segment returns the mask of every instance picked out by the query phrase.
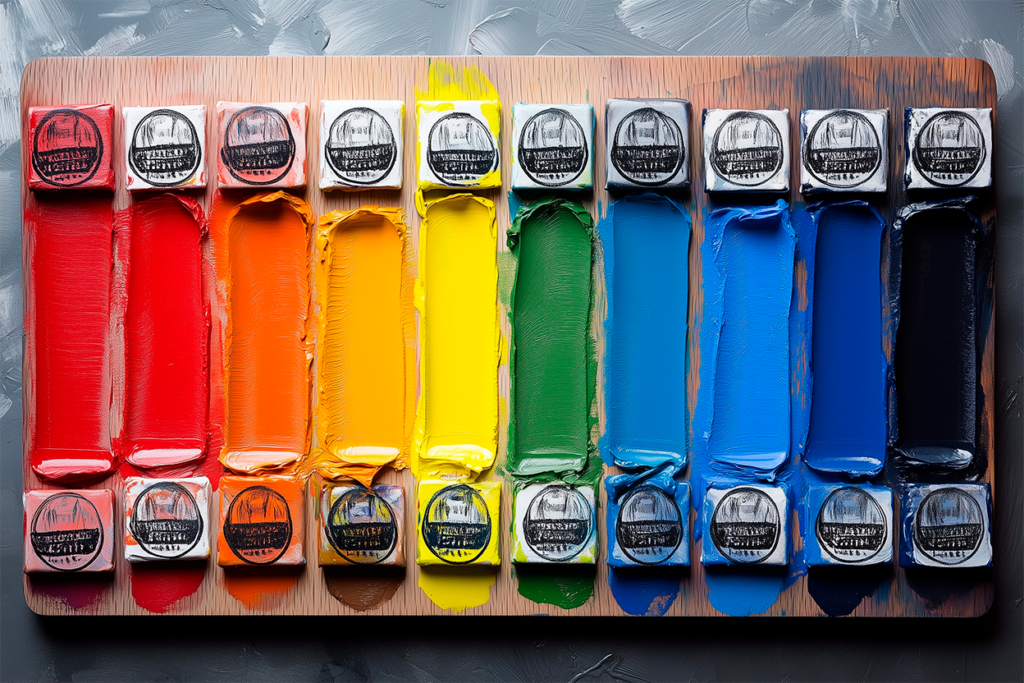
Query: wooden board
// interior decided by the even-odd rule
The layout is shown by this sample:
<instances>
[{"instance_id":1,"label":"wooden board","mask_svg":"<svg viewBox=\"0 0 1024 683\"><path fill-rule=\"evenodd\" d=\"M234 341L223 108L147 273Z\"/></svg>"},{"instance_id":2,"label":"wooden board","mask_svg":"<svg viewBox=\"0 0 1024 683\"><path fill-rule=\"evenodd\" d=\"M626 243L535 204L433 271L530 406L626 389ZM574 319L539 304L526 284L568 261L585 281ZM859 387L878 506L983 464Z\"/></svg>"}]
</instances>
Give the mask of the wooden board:
<instances>
[{"instance_id":1,"label":"wooden board","mask_svg":"<svg viewBox=\"0 0 1024 683\"><path fill-rule=\"evenodd\" d=\"M207 171L213 179L216 101L308 101L308 186L301 194L317 214L369 204L404 207L415 233L420 223L414 207L415 87L427 87L428 57L348 57L226 58L58 58L33 61L24 71L21 98L23 122L30 106L109 102L115 106L115 167L124 169L122 106L201 104L207 105ZM510 222L507 201L512 102L551 103L591 102L596 109L594 191L580 194L592 214L609 206L604 189L604 101L610 97L679 97L691 101L694 122L690 130L693 233L690 247L691 313L701 300L699 248L704 236L701 216L708 205L703 185L700 145L700 112L705 108L789 108L792 148L799 150L799 112L806 108L889 108L889 193L877 206L889 222L908 199L902 185L904 149L902 118L906 106L995 107L996 87L991 69L980 60L896 58L512 57L447 58L455 66L476 65L498 89L502 102L502 190L481 192L496 202L500 249L506 250L504 232ZM403 99L406 103L405 188L400 192L324 193L319 190L317 143L321 99ZM992 572L945 575L933 586L894 565L885 585L862 601L854 616L973 616L985 613L993 601ZM356 614L329 594L322 569L316 565L316 537L311 505L307 505L306 564L291 595L252 612L225 591L223 570L210 560L202 587L173 611L186 614ZM624 615L609 591L603 513L599 512L602 561L596 567L596 595L580 608L568 611L521 598L508 559L511 495L507 483L502 503L502 563L489 602L464 614L511 615L535 614ZM96 603L76 611L28 577L25 582L26 601L39 614L148 614L132 600L128 566L118 546L115 575ZM993 483L993 316L985 333L979 451L989 464L984 480ZM418 567L411 563L396 594L369 614L442 614L417 585ZM703 567L697 561L681 578L681 593L667 615L718 616L708 599ZM824 614L807 591L807 576L799 576L766 614L801 616ZM790 202L801 202L797 154L792 156ZM994 190L980 192L982 220L994 219ZM384 482L404 481L411 502L414 480L407 471L382 475ZM123 178L118 170L115 210L130 205ZM26 490L41 485L26 463L23 476ZM208 209L214 192L213 182L197 199ZM696 370L692 367L688 387L691 405L696 391ZM415 548L414 524L407 523L407 548ZM121 480L115 476L98 486L121 489ZM507 425L502 424L499 460L504 457ZM507 398L508 376L503 370L501 388ZM413 521L416 505L409 504L406 515ZM23 205L28 192L23 182Z\"/></svg>"}]
</instances>

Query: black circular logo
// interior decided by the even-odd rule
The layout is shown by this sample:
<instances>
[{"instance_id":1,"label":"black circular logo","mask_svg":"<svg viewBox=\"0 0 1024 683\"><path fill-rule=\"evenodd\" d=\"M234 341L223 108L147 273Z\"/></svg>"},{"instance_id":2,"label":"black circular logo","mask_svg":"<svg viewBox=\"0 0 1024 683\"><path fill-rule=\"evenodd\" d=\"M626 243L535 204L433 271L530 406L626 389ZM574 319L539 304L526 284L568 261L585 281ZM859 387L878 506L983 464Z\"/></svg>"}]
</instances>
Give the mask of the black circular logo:
<instances>
[{"instance_id":1,"label":"black circular logo","mask_svg":"<svg viewBox=\"0 0 1024 683\"><path fill-rule=\"evenodd\" d=\"M498 167L498 156L497 149L488 128L476 118L467 113L453 112L444 116L433 124L427 142L427 159L430 170L443 182L453 185L473 185L485 175Z\"/></svg>"},{"instance_id":2,"label":"black circular logo","mask_svg":"<svg viewBox=\"0 0 1024 683\"><path fill-rule=\"evenodd\" d=\"M659 487L646 484L629 493L621 503L616 524L616 536L619 545L625 555L638 564L657 565L670 558L679 546L683 537L683 526L681 513L674 499Z\"/></svg>"},{"instance_id":3,"label":"black circular logo","mask_svg":"<svg viewBox=\"0 0 1024 683\"><path fill-rule=\"evenodd\" d=\"M371 185L386 177L393 167L397 157L397 145L391 128L382 115L372 109L360 107L347 110L335 119L330 128L325 148L326 157L330 166L341 179L354 184Z\"/></svg>"},{"instance_id":4,"label":"black circular logo","mask_svg":"<svg viewBox=\"0 0 1024 683\"><path fill-rule=\"evenodd\" d=\"M355 564L376 564L384 561L395 551L398 538L398 527L394 511L388 503L372 489L353 488L337 498L331 507L326 524L328 540L341 557Z\"/></svg>"},{"instance_id":5,"label":"black circular logo","mask_svg":"<svg viewBox=\"0 0 1024 683\"><path fill-rule=\"evenodd\" d=\"M673 119L653 108L648 107L634 111L622 119L616 129L611 148L611 160L616 170L625 178L638 185L657 186L667 183L679 171L685 157L685 143L679 126Z\"/></svg>"},{"instance_id":6,"label":"black circular logo","mask_svg":"<svg viewBox=\"0 0 1024 683\"><path fill-rule=\"evenodd\" d=\"M915 519L914 542L925 556L943 565L960 565L973 556L979 548L984 534L984 516L980 505L973 497L959 488L949 487L936 490L929 494L920 505Z\"/></svg>"},{"instance_id":7,"label":"black circular logo","mask_svg":"<svg viewBox=\"0 0 1024 683\"><path fill-rule=\"evenodd\" d=\"M567 184L581 175L586 166L589 156L588 146L584 130L577 120L564 109L550 108L537 113L526 122L520 135L518 150L518 160L529 178L541 185L556 186Z\"/></svg>"},{"instance_id":8,"label":"black circular logo","mask_svg":"<svg viewBox=\"0 0 1024 683\"><path fill-rule=\"evenodd\" d=\"M75 109L64 108L51 111L43 117L36 128L31 155L33 168L46 182L59 187L73 187L83 184L94 176L98 169L104 152L103 141L99 128L92 118Z\"/></svg>"},{"instance_id":9,"label":"black circular logo","mask_svg":"<svg viewBox=\"0 0 1024 683\"><path fill-rule=\"evenodd\" d=\"M221 151L222 157L231 175L241 182L254 185L267 185L281 180L289 171L294 160L296 144L286 117L278 109L262 106L251 106L237 111L229 120L225 134L224 147Z\"/></svg>"},{"instance_id":10,"label":"black circular logo","mask_svg":"<svg viewBox=\"0 0 1024 683\"><path fill-rule=\"evenodd\" d=\"M763 114L751 111L741 111L729 115L715 133L710 154L712 166L719 176L736 185L754 187L764 184L782 168L783 160L782 135L773 121Z\"/></svg>"},{"instance_id":11,"label":"black circular logo","mask_svg":"<svg viewBox=\"0 0 1024 683\"><path fill-rule=\"evenodd\" d=\"M223 532L226 543L235 555L244 562L252 564L271 564L284 555L290 544L293 531L289 505L281 494L265 486L252 486L241 491L231 502L224 523Z\"/></svg>"},{"instance_id":12,"label":"black circular logo","mask_svg":"<svg viewBox=\"0 0 1024 683\"><path fill-rule=\"evenodd\" d=\"M781 524L779 511L774 501L763 491L750 487L740 487L731 490L721 499L715 508L710 527L711 540L722 555L734 563L753 564L765 561L774 551L780 538Z\"/></svg>"},{"instance_id":13,"label":"black circular logo","mask_svg":"<svg viewBox=\"0 0 1024 683\"><path fill-rule=\"evenodd\" d=\"M137 498L133 507L130 528L132 536L143 550L154 556L167 559L179 558L185 555L196 546L203 531L202 517L197 503L191 492L179 484L172 482L161 482L148 487Z\"/></svg>"},{"instance_id":14,"label":"black circular logo","mask_svg":"<svg viewBox=\"0 0 1024 683\"><path fill-rule=\"evenodd\" d=\"M593 512L589 502L578 489L563 485L550 485L538 493L530 504L523 521L525 542L541 557L552 562L563 562L573 558L582 552L594 531L592 521Z\"/></svg>"},{"instance_id":15,"label":"black circular logo","mask_svg":"<svg viewBox=\"0 0 1024 683\"><path fill-rule=\"evenodd\" d=\"M424 542L434 555L445 562L453 564L470 564L484 554L491 538L490 514L485 501L476 490L464 483L445 487L432 496L424 512L422 527Z\"/></svg>"},{"instance_id":16,"label":"black circular logo","mask_svg":"<svg viewBox=\"0 0 1024 683\"><path fill-rule=\"evenodd\" d=\"M30 529L30 542L35 553L47 566L60 571L77 571L87 568L99 555L103 542L103 527L99 513L93 503L81 495L73 493L59 493L47 498L34 513Z\"/></svg>"},{"instance_id":17,"label":"black circular logo","mask_svg":"<svg viewBox=\"0 0 1024 683\"><path fill-rule=\"evenodd\" d=\"M198 169L200 161L200 141L195 128L190 120L180 112L168 109L161 109L149 113L139 122L134 131L128 157L129 163L134 173L151 185L165 187L180 185L193 177Z\"/></svg>"},{"instance_id":18,"label":"black circular logo","mask_svg":"<svg viewBox=\"0 0 1024 683\"><path fill-rule=\"evenodd\" d=\"M816 523L816 535L821 548L832 558L845 563L860 563L871 559L880 552L888 537L888 532L885 515L880 505L869 493L858 487L843 487L830 493L820 509Z\"/></svg>"},{"instance_id":19,"label":"black circular logo","mask_svg":"<svg viewBox=\"0 0 1024 683\"><path fill-rule=\"evenodd\" d=\"M954 187L964 185L977 175L986 157L986 148L982 131L974 118L962 112L945 111L934 115L922 126L915 141L913 156L914 163L925 179L937 186Z\"/></svg>"},{"instance_id":20,"label":"black circular logo","mask_svg":"<svg viewBox=\"0 0 1024 683\"><path fill-rule=\"evenodd\" d=\"M876 132L870 121L861 113L845 110L828 113L816 123L808 134L804 151L804 162L812 176L827 186L844 189L855 187L870 179L881 165L881 145Z\"/></svg>"}]
</instances>

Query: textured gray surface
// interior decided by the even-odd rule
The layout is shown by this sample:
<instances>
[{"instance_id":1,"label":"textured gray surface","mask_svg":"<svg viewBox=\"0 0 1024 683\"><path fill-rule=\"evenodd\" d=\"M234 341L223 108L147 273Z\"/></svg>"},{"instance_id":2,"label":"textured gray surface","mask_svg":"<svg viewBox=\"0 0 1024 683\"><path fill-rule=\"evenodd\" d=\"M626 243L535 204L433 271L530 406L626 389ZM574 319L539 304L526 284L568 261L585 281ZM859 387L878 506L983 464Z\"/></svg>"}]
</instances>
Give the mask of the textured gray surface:
<instances>
[{"instance_id":1,"label":"textured gray surface","mask_svg":"<svg viewBox=\"0 0 1024 683\"><path fill-rule=\"evenodd\" d=\"M1022 623L1022 438L1024 197L1024 2L915 0L607 0L546 2L251 0L118 0L114 1L0 0L0 488L0 681L132 681L136 680L241 681L473 680L632 681L679 680L1023 680ZM269 55L474 54L888 55L981 57L992 65L999 88L997 174L998 179L996 381L998 480L996 495L997 591L992 613L977 621L832 621L695 620L395 619L44 619L31 614L23 602L21 575L21 383L22 325L19 184L19 83L24 64L38 57L60 55Z\"/></svg>"}]
</instances>

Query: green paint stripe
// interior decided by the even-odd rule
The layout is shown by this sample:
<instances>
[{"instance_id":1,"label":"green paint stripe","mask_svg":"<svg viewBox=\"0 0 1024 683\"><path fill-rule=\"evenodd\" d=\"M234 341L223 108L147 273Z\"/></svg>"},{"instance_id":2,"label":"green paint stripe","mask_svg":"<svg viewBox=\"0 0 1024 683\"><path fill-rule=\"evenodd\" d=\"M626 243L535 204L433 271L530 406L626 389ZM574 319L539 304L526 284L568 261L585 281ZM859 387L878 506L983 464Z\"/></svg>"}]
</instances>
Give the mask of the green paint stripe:
<instances>
[{"instance_id":1,"label":"green paint stripe","mask_svg":"<svg viewBox=\"0 0 1024 683\"><path fill-rule=\"evenodd\" d=\"M510 365L511 389L509 439L507 470L517 477L529 477L529 483L559 479L567 482L597 484L601 471L591 431L596 422L596 357L592 326L594 298L593 271L595 236L593 221L580 202L548 197L520 210L508 233L508 244L517 262L510 303L510 319L512 331Z\"/></svg>"}]
</instances>

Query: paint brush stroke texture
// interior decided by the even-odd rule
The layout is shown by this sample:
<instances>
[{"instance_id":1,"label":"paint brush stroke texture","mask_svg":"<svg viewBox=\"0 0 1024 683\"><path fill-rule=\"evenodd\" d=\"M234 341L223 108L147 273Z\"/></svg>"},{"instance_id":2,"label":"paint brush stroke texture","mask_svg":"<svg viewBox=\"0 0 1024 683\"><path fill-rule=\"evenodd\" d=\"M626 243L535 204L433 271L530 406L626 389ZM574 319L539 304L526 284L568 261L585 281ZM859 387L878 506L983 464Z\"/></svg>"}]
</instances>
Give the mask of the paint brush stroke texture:
<instances>
[{"instance_id":1,"label":"paint brush stroke texture","mask_svg":"<svg viewBox=\"0 0 1024 683\"><path fill-rule=\"evenodd\" d=\"M282 191L253 196L230 209L224 222L227 241L227 318L225 353L226 431L221 462L229 469L244 474L283 467L301 459L309 444L310 370L314 332L311 328L309 238L314 219L306 203Z\"/></svg>"},{"instance_id":2,"label":"paint brush stroke texture","mask_svg":"<svg viewBox=\"0 0 1024 683\"><path fill-rule=\"evenodd\" d=\"M779 479L791 494L800 485L787 481L800 471L786 466L793 433L805 431L806 411L792 411L790 396L806 393L807 373L794 372L793 348L806 333L805 312L798 311L801 293L793 284L798 242L785 200L770 206L721 208L705 216L705 237L700 251L704 300L693 330L699 340L698 390L693 416L693 460L691 468L691 506L700 513L708 486L726 487L754 479ZM703 567L709 603L719 612L732 616L759 614L770 609L786 586L791 585L803 571L798 560L788 571L783 568ZM711 539L703 538L700 523L694 526L694 541L711 544ZM805 262L813 257L813 253L800 258Z\"/></svg>"},{"instance_id":3,"label":"paint brush stroke texture","mask_svg":"<svg viewBox=\"0 0 1024 683\"><path fill-rule=\"evenodd\" d=\"M208 355L209 316L203 298L202 273L202 250L207 228L201 208L194 200L173 195L163 195L135 204L131 212L131 242L125 334L126 408L124 450L127 462L140 467L174 466L194 461L205 455L207 439Z\"/></svg>"},{"instance_id":4,"label":"paint brush stroke texture","mask_svg":"<svg viewBox=\"0 0 1024 683\"><path fill-rule=\"evenodd\" d=\"M811 205L804 214L814 225L810 232L815 258L808 261L808 287L812 324L810 347L812 386L809 430L804 458L809 466L820 471L867 477L877 475L883 467L888 436L886 398L889 367L883 347L883 318L884 298L881 269L881 242L884 220L875 209L863 201Z\"/></svg>"},{"instance_id":5,"label":"paint brush stroke texture","mask_svg":"<svg viewBox=\"0 0 1024 683\"><path fill-rule=\"evenodd\" d=\"M518 478L516 486L555 480L596 486L602 470L590 432L596 425L595 395L596 359L591 330L593 306L592 270L595 233L591 217L579 202L550 198L517 209L514 223L508 231L508 244L516 261L509 313L512 331L510 359L510 413L507 469ZM581 606L593 596L595 575L592 567L553 565L516 565L518 593L533 601L570 609ZM513 195L509 205L519 203Z\"/></svg>"},{"instance_id":6,"label":"paint brush stroke texture","mask_svg":"<svg viewBox=\"0 0 1024 683\"><path fill-rule=\"evenodd\" d=\"M713 467L721 472L742 473L771 481L788 457L790 441L790 355L789 334L796 237L784 199L771 206L723 208L711 212L705 219L705 239L702 247L704 304L702 313L700 382L701 390L695 415L694 432L704 441Z\"/></svg>"},{"instance_id":7,"label":"paint brush stroke texture","mask_svg":"<svg viewBox=\"0 0 1024 683\"><path fill-rule=\"evenodd\" d=\"M494 204L490 200L462 192L423 203L416 302L421 314L421 395L418 408L415 441L417 456L413 470L419 480L450 472L471 479L492 465L497 452L499 336L497 289L497 233Z\"/></svg>"},{"instance_id":8,"label":"paint brush stroke texture","mask_svg":"<svg viewBox=\"0 0 1024 683\"><path fill-rule=\"evenodd\" d=\"M103 475L115 469L111 437L112 370L110 326L113 266L113 212L110 196L61 193L53 196L33 195L28 202L24 220L28 268L25 322L28 369L25 387L29 455L33 471L42 478L65 481Z\"/></svg>"},{"instance_id":9,"label":"paint brush stroke texture","mask_svg":"<svg viewBox=\"0 0 1024 683\"><path fill-rule=\"evenodd\" d=\"M899 328L895 348L895 363L898 413L898 439L896 448L904 464L958 470L970 466L976 454L978 352L977 335L978 312L975 276L976 243L981 224L969 208L972 197L936 202L923 202L903 207L895 223L902 232L902 245Z\"/></svg>"},{"instance_id":10,"label":"paint brush stroke texture","mask_svg":"<svg viewBox=\"0 0 1024 683\"><path fill-rule=\"evenodd\" d=\"M577 473L587 468L591 449L589 421L593 396L591 366L593 361L590 322L593 301L591 287L593 242L595 234L591 218L579 202L550 198L520 209L508 233L508 244L517 261L511 308L512 335L510 365L512 411L509 430L508 469L516 476Z\"/></svg>"},{"instance_id":11,"label":"paint brush stroke texture","mask_svg":"<svg viewBox=\"0 0 1024 683\"><path fill-rule=\"evenodd\" d=\"M687 409L686 390L687 354L688 252L691 224L689 214L672 200L653 193L629 196L613 203L599 226L607 290L605 389L607 412L607 431L600 443L605 461L635 473L606 478L605 483L609 499L619 500L638 485L656 479L659 488L673 497L678 488L672 477L684 467L687 459ZM681 590L679 569L662 570L650 567L623 569L609 567L609 585L617 603L627 613L637 615L663 615L671 606ZM614 532L615 521L609 517L609 535ZM609 536L607 552L612 553L613 542ZM681 514L688 515L688 504L684 503Z\"/></svg>"},{"instance_id":12,"label":"paint brush stroke texture","mask_svg":"<svg viewBox=\"0 0 1024 683\"><path fill-rule=\"evenodd\" d=\"M472 481L493 465L498 446L498 370L500 355L497 249L497 230L494 204L490 200L467 193L454 194L426 202L418 192L416 205L422 217L419 241L419 264L415 303L420 313L420 396L417 412L412 459L413 474L420 480L438 479ZM440 608L458 612L487 603L498 575L491 567L466 566L462 567L418 567L418 586Z\"/></svg>"},{"instance_id":13,"label":"paint brush stroke texture","mask_svg":"<svg viewBox=\"0 0 1024 683\"><path fill-rule=\"evenodd\" d=\"M606 370L607 432L601 444L608 463L629 469L657 467L670 461L674 473L682 469L687 459L686 352L688 285L688 250L691 224L688 212L670 199L654 194L641 194L613 202L600 226L608 301L606 324Z\"/></svg>"},{"instance_id":14,"label":"paint brush stroke texture","mask_svg":"<svg viewBox=\"0 0 1024 683\"><path fill-rule=\"evenodd\" d=\"M370 487L377 471L387 464L401 468L407 463L415 405L415 319L413 307L412 255L403 210L366 206L350 211L334 211L320 218L317 240L317 292L319 307L319 342L317 424L319 446L314 463L321 473L331 478L348 476Z\"/></svg>"}]
</instances>

